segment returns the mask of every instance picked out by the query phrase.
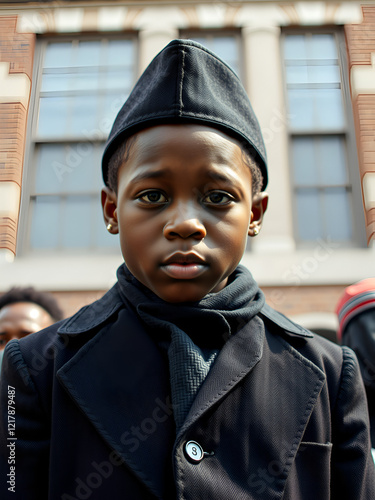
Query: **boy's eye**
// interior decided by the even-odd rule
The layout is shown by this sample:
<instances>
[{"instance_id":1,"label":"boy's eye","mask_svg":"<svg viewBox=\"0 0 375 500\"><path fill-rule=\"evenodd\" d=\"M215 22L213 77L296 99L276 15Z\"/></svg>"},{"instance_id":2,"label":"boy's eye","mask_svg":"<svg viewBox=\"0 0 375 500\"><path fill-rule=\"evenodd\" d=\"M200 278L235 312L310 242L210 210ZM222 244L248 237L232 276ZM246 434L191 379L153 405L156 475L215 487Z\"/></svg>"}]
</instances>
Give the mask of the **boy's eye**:
<instances>
[{"instance_id":1,"label":"boy's eye","mask_svg":"<svg viewBox=\"0 0 375 500\"><path fill-rule=\"evenodd\" d=\"M233 201L233 197L231 197L228 193L219 191L215 191L206 195L203 199L203 203L210 205L226 205Z\"/></svg>"},{"instance_id":2,"label":"boy's eye","mask_svg":"<svg viewBox=\"0 0 375 500\"><path fill-rule=\"evenodd\" d=\"M163 204L167 202L167 200L163 193L159 191L149 191L147 192L142 194L138 199L146 203L153 204Z\"/></svg>"}]
</instances>

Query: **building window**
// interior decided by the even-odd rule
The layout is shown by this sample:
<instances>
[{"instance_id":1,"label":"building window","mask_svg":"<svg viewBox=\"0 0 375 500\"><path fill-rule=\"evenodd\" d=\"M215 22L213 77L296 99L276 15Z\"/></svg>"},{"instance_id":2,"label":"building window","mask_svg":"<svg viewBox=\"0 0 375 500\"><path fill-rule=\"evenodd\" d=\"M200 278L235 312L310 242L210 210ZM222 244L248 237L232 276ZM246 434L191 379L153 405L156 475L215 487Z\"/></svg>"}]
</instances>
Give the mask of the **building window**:
<instances>
[{"instance_id":1,"label":"building window","mask_svg":"<svg viewBox=\"0 0 375 500\"><path fill-rule=\"evenodd\" d=\"M27 221L27 234L22 247L27 251L92 249L96 250L117 247L118 242L108 234L100 220L102 218L99 193L102 186L101 173L101 156L105 142L116 114L127 97L135 81L136 69L136 44L132 38L125 39L94 38L90 39L77 39L41 40L38 49L33 83L35 87L32 114L31 143L27 175L27 201L23 203L23 214Z\"/></svg>"},{"instance_id":2,"label":"building window","mask_svg":"<svg viewBox=\"0 0 375 500\"><path fill-rule=\"evenodd\" d=\"M239 32L229 32L213 30L206 30L204 31L185 31L181 32L181 38L190 39L195 41L203 45L216 54L228 64L237 74L241 78L242 74L241 59L241 38Z\"/></svg>"},{"instance_id":3,"label":"building window","mask_svg":"<svg viewBox=\"0 0 375 500\"><path fill-rule=\"evenodd\" d=\"M357 159L350 146L351 116L349 97L346 93L347 81L347 69L343 67L344 56L339 52L346 49L340 32L312 32L289 32L284 34L282 47L284 62L287 102L289 118L291 172L294 191L294 205L296 238L299 243L311 242L321 239L350 244L359 239L355 231L355 215L353 211L353 178L358 175Z\"/></svg>"}]
</instances>

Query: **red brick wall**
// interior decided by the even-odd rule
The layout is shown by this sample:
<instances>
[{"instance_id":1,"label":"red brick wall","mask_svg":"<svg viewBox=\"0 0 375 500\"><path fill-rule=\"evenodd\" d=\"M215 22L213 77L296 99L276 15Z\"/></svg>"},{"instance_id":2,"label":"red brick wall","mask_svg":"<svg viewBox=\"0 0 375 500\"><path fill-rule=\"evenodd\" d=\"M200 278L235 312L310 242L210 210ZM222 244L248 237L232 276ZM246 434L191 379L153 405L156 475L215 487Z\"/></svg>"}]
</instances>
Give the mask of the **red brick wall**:
<instances>
[{"instance_id":1,"label":"red brick wall","mask_svg":"<svg viewBox=\"0 0 375 500\"><path fill-rule=\"evenodd\" d=\"M20 102L2 102L0 97L0 182L14 182L21 186L22 173L26 135L27 108ZM16 32L17 16L0 16L0 62L9 62L9 73L25 73L31 81L35 43L35 34L20 34ZM10 217L0 217L0 248L5 248L15 253L18 220Z\"/></svg>"},{"instance_id":2,"label":"red brick wall","mask_svg":"<svg viewBox=\"0 0 375 500\"><path fill-rule=\"evenodd\" d=\"M16 33L17 16L0 16L0 35L1 39L0 50L0 61L10 62L10 73L25 73L31 80L32 74L34 49L35 45L35 34Z\"/></svg>"},{"instance_id":3,"label":"red brick wall","mask_svg":"<svg viewBox=\"0 0 375 500\"><path fill-rule=\"evenodd\" d=\"M366 172L375 172L375 94L359 94L353 101L353 110L356 129L361 180L361 182ZM348 49L349 69L356 65L371 65L371 54L375 52L375 6L362 6L364 19L362 24L354 25L347 25L345 28ZM375 209L365 211L367 236L368 241L375 236Z\"/></svg>"},{"instance_id":4,"label":"red brick wall","mask_svg":"<svg viewBox=\"0 0 375 500\"><path fill-rule=\"evenodd\" d=\"M302 286L280 287L261 287L265 294L267 303L274 308L287 316L314 313L334 313L336 305L346 286L331 285L327 286Z\"/></svg>"}]
</instances>

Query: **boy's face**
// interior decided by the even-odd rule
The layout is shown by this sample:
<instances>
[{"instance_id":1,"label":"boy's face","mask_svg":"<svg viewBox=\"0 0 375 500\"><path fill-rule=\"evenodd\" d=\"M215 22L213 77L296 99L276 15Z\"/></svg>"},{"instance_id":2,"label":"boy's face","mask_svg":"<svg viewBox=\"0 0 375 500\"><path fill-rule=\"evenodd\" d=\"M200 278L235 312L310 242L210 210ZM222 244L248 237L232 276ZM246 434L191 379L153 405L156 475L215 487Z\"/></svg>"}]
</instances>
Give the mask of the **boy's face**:
<instances>
[{"instance_id":1,"label":"boy's face","mask_svg":"<svg viewBox=\"0 0 375 500\"><path fill-rule=\"evenodd\" d=\"M243 153L238 142L213 128L197 125L163 125L146 129L139 133L126 162L119 169L117 194L107 188L103 190L102 199L105 222L112 224L111 232L119 233L122 253L126 264L133 275L163 300L170 302L198 301L211 292L218 292L226 285L228 277L236 268L242 257L248 235L254 235L254 227L260 227L263 214L267 206L267 193L260 193L252 200L251 171L242 161Z\"/></svg>"}]
</instances>

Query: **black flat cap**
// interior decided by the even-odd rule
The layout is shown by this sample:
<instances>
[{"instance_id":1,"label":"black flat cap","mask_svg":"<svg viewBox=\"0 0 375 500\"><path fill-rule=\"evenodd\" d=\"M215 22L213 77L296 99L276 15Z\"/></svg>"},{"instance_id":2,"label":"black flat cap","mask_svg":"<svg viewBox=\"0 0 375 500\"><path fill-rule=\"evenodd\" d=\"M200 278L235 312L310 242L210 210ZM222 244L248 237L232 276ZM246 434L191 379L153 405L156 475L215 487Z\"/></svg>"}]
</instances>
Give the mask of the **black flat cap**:
<instances>
[{"instance_id":1,"label":"black flat cap","mask_svg":"<svg viewBox=\"0 0 375 500\"><path fill-rule=\"evenodd\" d=\"M259 125L243 85L234 71L215 54L196 42L189 40L173 40L154 58L138 80L131 93L116 117L105 148L102 160L103 178L105 183L108 184L108 163L116 148L128 137L140 130L157 125L180 123L200 124L216 128L237 139L242 144L252 150L263 175L263 190L266 186L268 178L265 146Z\"/></svg>"}]
</instances>

